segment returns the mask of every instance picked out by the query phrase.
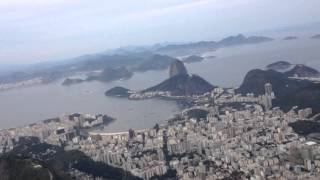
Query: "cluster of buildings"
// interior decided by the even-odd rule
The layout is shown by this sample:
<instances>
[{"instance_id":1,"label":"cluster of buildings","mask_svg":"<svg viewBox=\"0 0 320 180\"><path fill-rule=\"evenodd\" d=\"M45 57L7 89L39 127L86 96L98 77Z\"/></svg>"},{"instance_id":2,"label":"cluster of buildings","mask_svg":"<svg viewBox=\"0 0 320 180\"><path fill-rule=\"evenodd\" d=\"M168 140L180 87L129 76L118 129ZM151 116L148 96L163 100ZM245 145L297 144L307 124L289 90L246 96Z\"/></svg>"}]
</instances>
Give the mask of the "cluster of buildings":
<instances>
[{"instance_id":1,"label":"cluster of buildings","mask_svg":"<svg viewBox=\"0 0 320 180\"><path fill-rule=\"evenodd\" d=\"M127 132L109 133L97 133L91 132L85 137L80 138L76 129L90 127L102 122L100 117L94 116L72 115L59 121L42 122L37 124L11 130L4 130L0 132L0 147L10 147L8 140L21 136L34 136L41 137L42 141L50 143L57 142L56 138L64 141L66 150L76 149L83 152L95 161L104 163L124 170L144 179L168 177L172 174L179 179L189 180L194 179L250 179L254 180L271 179L283 180L290 179L320 179L320 145L315 141L311 141L295 133L289 125L299 120L308 120L312 112L312 108L300 109L294 108L286 113L278 108L272 106L272 101L275 97L271 84L265 84L265 95L257 97L252 94L244 96L238 95L231 89L216 88L213 92L198 97L194 104L195 108L202 107L208 111L206 118L189 116L185 112L161 125L156 124L153 128L138 130L131 129ZM82 172L74 170L72 173L85 176ZM73 136L66 136L71 132L75 132ZM86 119L94 119L94 121L87 121ZM66 135L61 137L60 134Z\"/></svg>"},{"instance_id":2,"label":"cluster of buildings","mask_svg":"<svg viewBox=\"0 0 320 180\"><path fill-rule=\"evenodd\" d=\"M25 126L16 128L6 129L0 131L0 154L7 152L13 149L18 142L20 137L38 137L40 141L55 145L61 145L67 143L78 143L82 136L86 136L86 131L94 127L108 123L114 119L106 115L98 115L82 114L74 113L76 114L67 115L57 118L50 119L42 121Z\"/></svg>"},{"instance_id":3,"label":"cluster of buildings","mask_svg":"<svg viewBox=\"0 0 320 180\"><path fill-rule=\"evenodd\" d=\"M132 100L136 100L152 98L157 97L166 97L170 98L175 97L177 96L173 96L172 97L171 92L167 91L149 91L145 92L132 92L129 96L128 98ZM178 96L181 98L184 98L180 96Z\"/></svg>"},{"instance_id":4,"label":"cluster of buildings","mask_svg":"<svg viewBox=\"0 0 320 180\"><path fill-rule=\"evenodd\" d=\"M112 134L91 134L89 139L81 141L77 147L95 160L128 170L135 175L145 179L149 179L154 176L164 176L170 168L176 170L176 176L180 179L221 179L230 177L241 179L304 179L320 176L320 146L315 142L311 142L296 134L288 124L294 122L299 119L299 115L294 111L285 113L277 108L265 112L260 105L253 105L245 109L223 112L211 111L205 119L198 120L186 117L159 127L136 132L132 130L128 132Z\"/></svg>"},{"instance_id":5,"label":"cluster of buildings","mask_svg":"<svg viewBox=\"0 0 320 180\"><path fill-rule=\"evenodd\" d=\"M306 80L311 81L315 83L320 83L320 77L288 77L291 79L302 80Z\"/></svg>"},{"instance_id":6,"label":"cluster of buildings","mask_svg":"<svg viewBox=\"0 0 320 180\"><path fill-rule=\"evenodd\" d=\"M270 83L266 83L265 86L265 94L257 96L256 96L252 93L248 93L244 96L240 94L236 94L234 89L223 90L222 88L217 88L212 92L211 97L212 97L216 104L220 104L237 103L256 103L261 105L267 110L268 110L273 107L272 106L272 100L275 99L275 95L272 89L272 85Z\"/></svg>"}]
</instances>

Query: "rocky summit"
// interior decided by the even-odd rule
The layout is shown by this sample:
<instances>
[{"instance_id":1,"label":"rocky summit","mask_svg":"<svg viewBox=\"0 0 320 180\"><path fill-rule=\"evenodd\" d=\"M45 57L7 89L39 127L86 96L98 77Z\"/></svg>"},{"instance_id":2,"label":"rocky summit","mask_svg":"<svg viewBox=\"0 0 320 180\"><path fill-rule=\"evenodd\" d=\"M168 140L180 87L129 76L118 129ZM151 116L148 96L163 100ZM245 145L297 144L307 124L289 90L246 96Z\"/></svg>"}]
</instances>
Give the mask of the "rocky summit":
<instances>
[{"instance_id":1,"label":"rocky summit","mask_svg":"<svg viewBox=\"0 0 320 180\"><path fill-rule=\"evenodd\" d=\"M306 66L302 64L299 64L297 65L291 70L285 73L288 77L320 77L320 72L317 70L313 68Z\"/></svg>"},{"instance_id":2,"label":"rocky summit","mask_svg":"<svg viewBox=\"0 0 320 180\"><path fill-rule=\"evenodd\" d=\"M185 75L187 74L187 70L186 67L185 67L183 62L179 60L176 60L172 62L170 66L169 75L170 78L177 75L185 74Z\"/></svg>"},{"instance_id":3,"label":"rocky summit","mask_svg":"<svg viewBox=\"0 0 320 180\"><path fill-rule=\"evenodd\" d=\"M177 96L188 96L204 94L204 93L212 91L215 86L212 85L208 82L199 76L195 75L181 74L179 74L175 76L168 79L153 87L144 90L144 92L161 91L169 91L172 95Z\"/></svg>"}]
</instances>

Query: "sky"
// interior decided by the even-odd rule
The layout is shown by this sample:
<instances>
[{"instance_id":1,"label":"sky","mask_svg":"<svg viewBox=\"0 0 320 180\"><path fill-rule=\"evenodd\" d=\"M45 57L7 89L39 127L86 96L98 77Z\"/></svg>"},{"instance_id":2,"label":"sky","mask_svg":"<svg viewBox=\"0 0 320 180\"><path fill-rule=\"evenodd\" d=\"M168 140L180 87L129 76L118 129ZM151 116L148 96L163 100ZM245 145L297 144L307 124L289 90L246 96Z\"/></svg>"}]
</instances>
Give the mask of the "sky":
<instances>
[{"instance_id":1,"label":"sky","mask_svg":"<svg viewBox=\"0 0 320 180\"><path fill-rule=\"evenodd\" d=\"M146 45L164 42L182 42L204 40L213 40L224 36L246 32L252 32L267 29L278 28L316 22L320 22L320 0L198 0L98 0L0 0L0 64L24 64L65 59L91 53L99 52L114 48L130 45Z\"/></svg>"}]
</instances>

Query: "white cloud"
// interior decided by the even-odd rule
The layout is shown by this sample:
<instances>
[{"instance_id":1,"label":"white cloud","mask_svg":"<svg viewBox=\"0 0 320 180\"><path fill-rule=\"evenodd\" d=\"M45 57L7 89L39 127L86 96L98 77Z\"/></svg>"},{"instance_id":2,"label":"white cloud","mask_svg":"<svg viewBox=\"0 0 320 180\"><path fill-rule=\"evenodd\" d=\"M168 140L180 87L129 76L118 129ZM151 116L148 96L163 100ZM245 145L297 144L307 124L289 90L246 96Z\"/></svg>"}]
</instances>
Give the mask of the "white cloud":
<instances>
[{"instance_id":1,"label":"white cloud","mask_svg":"<svg viewBox=\"0 0 320 180\"><path fill-rule=\"evenodd\" d=\"M293 24L309 22L311 18L317 18L319 13L318 8L319 0L311 0L307 3L303 0L284 0L280 2L276 0L115 0L0 0L0 27L1 31L0 38L0 64L3 59L19 60L19 57L30 60L39 58L37 51L44 52L40 55L46 60L45 51L49 54L46 56L50 59L70 54L82 55L78 52L88 53L111 47L115 47L128 44L151 43L169 40L174 41L181 41L198 40L225 35L225 34L251 31L257 29L278 27Z\"/></svg>"},{"instance_id":2,"label":"white cloud","mask_svg":"<svg viewBox=\"0 0 320 180\"><path fill-rule=\"evenodd\" d=\"M76 2L78 0L1 0L0 3L0 7L2 6L6 7L13 6L45 6L59 4L67 4Z\"/></svg>"},{"instance_id":3,"label":"white cloud","mask_svg":"<svg viewBox=\"0 0 320 180\"><path fill-rule=\"evenodd\" d=\"M175 12L188 9L193 9L209 5L214 9L212 10L217 9L230 8L235 5L247 3L253 0L227 0L229 1L221 0L196 0L194 1L188 2L162 8L149 10L145 11L136 12L136 13L129 14L126 16L131 18L136 17L143 17L150 16L159 15L167 13Z\"/></svg>"}]
</instances>

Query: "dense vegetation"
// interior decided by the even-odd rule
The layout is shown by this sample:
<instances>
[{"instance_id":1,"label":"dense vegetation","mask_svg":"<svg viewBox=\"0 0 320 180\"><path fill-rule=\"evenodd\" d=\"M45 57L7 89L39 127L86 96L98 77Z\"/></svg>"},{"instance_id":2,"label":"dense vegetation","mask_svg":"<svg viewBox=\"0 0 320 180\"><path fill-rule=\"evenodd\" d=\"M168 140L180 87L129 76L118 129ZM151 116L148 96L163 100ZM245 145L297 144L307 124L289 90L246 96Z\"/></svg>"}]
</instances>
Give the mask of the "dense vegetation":
<instances>
[{"instance_id":1,"label":"dense vegetation","mask_svg":"<svg viewBox=\"0 0 320 180\"><path fill-rule=\"evenodd\" d=\"M44 143L40 143L37 138L31 138L27 137L22 139L16 147L10 152L2 157L6 159L7 157L11 158L8 162L13 163L20 162L19 159L23 159L21 162L29 162L34 161L39 163L46 168L42 171L38 172L29 172L34 176L30 176L30 178L38 179L37 173L39 175L39 179L49 179L44 177L48 171L45 169L49 169L55 179L67 179L72 178L66 172L72 168L73 168L86 173L95 177L102 177L108 179L121 179L126 176L129 179L140 179L134 176L130 173L118 168L113 167L103 163L93 161L93 160L80 151L76 150L69 151L65 151L62 147L58 146L51 145ZM22 171L31 167L25 166L21 163L20 164L24 166L7 166L8 168L5 169L8 175ZM13 159L10 157L17 157ZM25 175L29 175L28 173Z\"/></svg>"},{"instance_id":2,"label":"dense vegetation","mask_svg":"<svg viewBox=\"0 0 320 180\"><path fill-rule=\"evenodd\" d=\"M129 93L128 91L130 90L122 87L114 87L105 92L105 95L108 96L124 97L128 97Z\"/></svg>"},{"instance_id":3,"label":"dense vegetation","mask_svg":"<svg viewBox=\"0 0 320 180\"><path fill-rule=\"evenodd\" d=\"M302 120L291 123L288 125L291 126L296 133L300 135L306 136L313 133L320 133L320 123L315 121L311 121Z\"/></svg>"},{"instance_id":4,"label":"dense vegetation","mask_svg":"<svg viewBox=\"0 0 320 180\"><path fill-rule=\"evenodd\" d=\"M193 110L189 110L187 113L187 114L189 118L193 118L198 120L202 119L206 119L207 116L209 112L205 110L199 109L191 109Z\"/></svg>"},{"instance_id":5,"label":"dense vegetation","mask_svg":"<svg viewBox=\"0 0 320 180\"><path fill-rule=\"evenodd\" d=\"M30 159L24 159L16 156L10 155L7 155L0 157L0 175L1 175L0 179L3 180L22 180L20 179L29 180L43 180L50 179L50 170L45 167L44 167L36 161L34 161ZM63 177L63 179L67 179L69 177Z\"/></svg>"}]
</instances>

